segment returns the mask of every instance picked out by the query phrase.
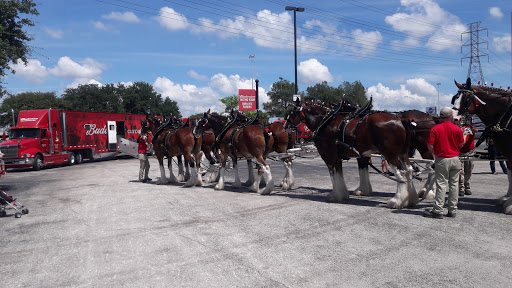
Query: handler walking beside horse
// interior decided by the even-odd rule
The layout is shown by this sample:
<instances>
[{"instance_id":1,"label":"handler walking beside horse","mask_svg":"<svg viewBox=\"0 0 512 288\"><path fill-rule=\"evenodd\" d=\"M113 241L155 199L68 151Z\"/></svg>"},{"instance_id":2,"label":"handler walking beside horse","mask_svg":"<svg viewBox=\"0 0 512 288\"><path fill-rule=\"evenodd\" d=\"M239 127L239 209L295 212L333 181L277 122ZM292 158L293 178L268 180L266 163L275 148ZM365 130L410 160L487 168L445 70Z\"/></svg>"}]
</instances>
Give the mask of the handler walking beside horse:
<instances>
[{"instance_id":1,"label":"handler walking beside horse","mask_svg":"<svg viewBox=\"0 0 512 288\"><path fill-rule=\"evenodd\" d=\"M140 161L139 177L139 181L144 183L151 180L148 176L150 165L147 154L148 148L147 141L148 137L146 133L142 133L139 138L138 151L138 157Z\"/></svg>"},{"instance_id":2,"label":"handler walking beside horse","mask_svg":"<svg viewBox=\"0 0 512 288\"><path fill-rule=\"evenodd\" d=\"M452 123L453 117L453 109L446 107L440 111L440 123L435 126L431 129L428 144L433 149L435 157L434 166L435 164L435 180L436 186L435 201L432 210L425 210L423 216L426 217L441 219L443 218L443 208L447 187L448 189L448 199L447 204L448 212L447 217L455 217L457 212L458 195L458 186L461 167L461 162L459 158L460 149L466 142L465 137L460 128Z\"/></svg>"}]
</instances>

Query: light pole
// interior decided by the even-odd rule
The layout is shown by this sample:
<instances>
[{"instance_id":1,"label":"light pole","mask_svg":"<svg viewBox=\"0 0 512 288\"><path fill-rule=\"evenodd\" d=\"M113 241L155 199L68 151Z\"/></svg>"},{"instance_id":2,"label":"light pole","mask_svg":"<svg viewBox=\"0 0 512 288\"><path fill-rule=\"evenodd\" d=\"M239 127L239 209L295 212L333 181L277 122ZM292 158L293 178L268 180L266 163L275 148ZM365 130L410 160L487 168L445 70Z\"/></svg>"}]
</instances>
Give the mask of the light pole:
<instances>
[{"instance_id":1,"label":"light pole","mask_svg":"<svg viewBox=\"0 0 512 288\"><path fill-rule=\"evenodd\" d=\"M251 76L252 74L251 79L251 89L254 89L253 80L253 60L255 57L255 55L249 55L249 57L251 60L251 74L252 72Z\"/></svg>"},{"instance_id":2,"label":"light pole","mask_svg":"<svg viewBox=\"0 0 512 288\"><path fill-rule=\"evenodd\" d=\"M295 60L295 94L298 94L297 72L297 41L296 22L296 12L303 12L305 9L301 7L287 6L285 8L286 11L293 11L294 13L294 40Z\"/></svg>"},{"instance_id":3,"label":"light pole","mask_svg":"<svg viewBox=\"0 0 512 288\"><path fill-rule=\"evenodd\" d=\"M439 93L439 86L442 84L439 82L435 85L437 85L438 95L438 101L437 110L437 114L440 115L440 111L439 108L440 110Z\"/></svg>"}]
</instances>

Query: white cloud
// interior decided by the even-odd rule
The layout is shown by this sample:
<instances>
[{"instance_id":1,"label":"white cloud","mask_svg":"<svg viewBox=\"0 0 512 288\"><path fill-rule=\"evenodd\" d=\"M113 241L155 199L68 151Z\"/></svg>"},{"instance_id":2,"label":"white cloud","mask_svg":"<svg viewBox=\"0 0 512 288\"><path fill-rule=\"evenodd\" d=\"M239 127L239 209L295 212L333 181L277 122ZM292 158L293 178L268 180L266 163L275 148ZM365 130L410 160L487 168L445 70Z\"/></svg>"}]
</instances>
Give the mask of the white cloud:
<instances>
[{"instance_id":1,"label":"white cloud","mask_svg":"<svg viewBox=\"0 0 512 288\"><path fill-rule=\"evenodd\" d=\"M106 25L99 21L92 21L93 26L97 29L99 30L108 31L110 28L106 26Z\"/></svg>"},{"instance_id":2,"label":"white cloud","mask_svg":"<svg viewBox=\"0 0 512 288\"><path fill-rule=\"evenodd\" d=\"M426 47L434 51L442 51L446 50L453 51L458 51L460 44L460 34L465 31L466 27L460 21L458 17L444 10L436 3L431 0L401 0L401 4L409 13L396 13L390 16L385 16L385 22L393 27L397 31L407 34L409 36L404 40L395 40L392 46L397 47L405 45L416 47L422 44L419 39L423 38L427 38Z\"/></svg>"},{"instance_id":3,"label":"white cloud","mask_svg":"<svg viewBox=\"0 0 512 288\"><path fill-rule=\"evenodd\" d=\"M137 23L141 21L140 20L133 12L123 12L125 13L119 12L111 12L110 14L106 15L102 15L102 18L110 20L117 20L125 22Z\"/></svg>"},{"instance_id":4,"label":"white cloud","mask_svg":"<svg viewBox=\"0 0 512 288\"><path fill-rule=\"evenodd\" d=\"M327 66L323 65L316 59L308 59L310 60L300 62L297 70L300 75L299 80L301 84L311 85L323 82L323 81L332 82L334 78L329 71Z\"/></svg>"},{"instance_id":5,"label":"white cloud","mask_svg":"<svg viewBox=\"0 0 512 288\"><path fill-rule=\"evenodd\" d=\"M220 105L219 94L209 87L198 87L194 85L183 84L183 85L178 84L165 77L158 77L153 84L155 90L162 94L163 97L166 97L177 102L183 116L187 117L187 116L198 113L207 111L209 108L213 111L219 110Z\"/></svg>"},{"instance_id":6,"label":"white cloud","mask_svg":"<svg viewBox=\"0 0 512 288\"><path fill-rule=\"evenodd\" d=\"M503 14L500 8L498 7L491 7L489 10L490 15L495 18L501 19L503 16Z\"/></svg>"},{"instance_id":7,"label":"white cloud","mask_svg":"<svg viewBox=\"0 0 512 288\"><path fill-rule=\"evenodd\" d=\"M198 113L204 112L210 109L217 112L223 112L224 109L219 99L233 95L238 95L238 89L251 89L251 79L242 79L237 75L233 75L227 76L220 73L211 77L209 86L201 87L193 85L176 83L165 77L158 77L153 84L157 92L161 93L163 97L166 97L177 102L183 116L187 116ZM260 105L260 109L262 109L262 103L270 101L264 89L260 87L258 92Z\"/></svg>"},{"instance_id":8,"label":"white cloud","mask_svg":"<svg viewBox=\"0 0 512 288\"><path fill-rule=\"evenodd\" d=\"M22 60L18 60L16 64L11 65L12 69L17 73L14 75L20 76L26 81L31 83L40 84L44 82L47 78L49 73L47 68L41 64L40 60L34 59L29 59L26 67Z\"/></svg>"},{"instance_id":9,"label":"white cloud","mask_svg":"<svg viewBox=\"0 0 512 288\"><path fill-rule=\"evenodd\" d=\"M493 39L493 44L497 52L507 52L511 51L511 37L510 35L506 35L502 37L497 37Z\"/></svg>"},{"instance_id":10,"label":"white cloud","mask_svg":"<svg viewBox=\"0 0 512 288\"><path fill-rule=\"evenodd\" d=\"M98 81L94 79L82 78L76 78L71 84L67 85L66 89L67 88L76 88L80 85L92 84L100 86L100 87L104 85Z\"/></svg>"},{"instance_id":11,"label":"white cloud","mask_svg":"<svg viewBox=\"0 0 512 288\"><path fill-rule=\"evenodd\" d=\"M169 30L173 31L186 29L189 25L188 21L187 23L187 18L182 14L178 13L173 9L168 7L164 7L160 9L160 14L157 19L161 26L165 27Z\"/></svg>"},{"instance_id":12,"label":"white cloud","mask_svg":"<svg viewBox=\"0 0 512 288\"><path fill-rule=\"evenodd\" d=\"M419 78L407 80L405 84L400 85L400 89L394 90L379 83L379 85L368 87L366 93L367 97L373 96L373 101L374 109L377 110L400 111L414 109L424 111L427 106L437 106L438 96L437 87L429 83L425 79ZM451 96L453 95L440 95L440 107L450 106Z\"/></svg>"},{"instance_id":13,"label":"white cloud","mask_svg":"<svg viewBox=\"0 0 512 288\"><path fill-rule=\"evenodd\" d=\"M63 31L58 29L57 30L51 29L47 27L43 27L44 32L46 33L51 37L57 39L62 39L63 33Z\"/></svg>"},{"instance_id":14,"label":"white cloud","mask_svg":"<svg viewBox=\"0 0 512 288\"><path fill-rule=\"evenodd\" d=\"M65 56L60 58L56 66L56 67L49 69L49 72L53 75L58 77L76 79L81 78L94 79L99 77L105 67L105 65L90 58L83 59L78 63L74 61L69 57Z\"/></svg>"},{"instance_id":15,"label":"white cloud","mask_svg":"<svg viewBox=\"0 0 512 288\"><path fill-rule=\"evenodd\" d=\"M202 75L193 70L189 70L187 73L191 78L202 81L206 81L208 80L208 76L204 75Z\"/></svg>"},{"instance_id":16,"label":"white cloud","mask_svg":"<svg viewBox=\"0 0 512 288\"><path fill-rule=\"evenodd\" d=\"M382 36L379 31L365 32L359 29L357 29L352 31L353 43L358 44L357 48L353 48L353 51L359 53L362 57L373 53L376 49L378 44L382 43Z\"/></svg>"}]
</instances>

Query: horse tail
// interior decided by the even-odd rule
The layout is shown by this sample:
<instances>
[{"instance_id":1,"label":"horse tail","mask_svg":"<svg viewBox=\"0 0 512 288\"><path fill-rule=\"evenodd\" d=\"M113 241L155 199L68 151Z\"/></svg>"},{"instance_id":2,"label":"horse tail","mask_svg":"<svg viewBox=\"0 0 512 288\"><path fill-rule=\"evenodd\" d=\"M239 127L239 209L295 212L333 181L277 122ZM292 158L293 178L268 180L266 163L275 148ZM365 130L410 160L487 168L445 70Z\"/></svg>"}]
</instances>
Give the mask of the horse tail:
<instances>
[{"instance_id":1,"label":"horse tail","mask_svg":"<svg viewBox=\"0 0 512 288\"><path fill-rule=\"evenodd\" d=\"M409 119L401 119L402 126L404 127L406 136L404 145L402 148L401 154L405 156L404 159L405 162L405 157L409 158L413 156L415 152L415 148L412 142L413 136L415 132L414 126L412 125L412 121ZM406 163L401 163L405 166ZM407 167L402 167L405 168Z\"/></svg>"}]
</instances>

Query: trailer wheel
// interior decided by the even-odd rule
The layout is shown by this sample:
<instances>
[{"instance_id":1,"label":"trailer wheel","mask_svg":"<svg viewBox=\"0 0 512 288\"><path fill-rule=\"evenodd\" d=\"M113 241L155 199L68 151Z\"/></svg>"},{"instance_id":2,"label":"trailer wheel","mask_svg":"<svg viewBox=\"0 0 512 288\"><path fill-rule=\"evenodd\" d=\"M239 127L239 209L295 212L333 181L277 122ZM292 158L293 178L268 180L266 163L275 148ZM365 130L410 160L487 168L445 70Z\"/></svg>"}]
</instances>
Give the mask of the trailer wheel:
<instances>
[{"instance_id":1,"label":"trailer wheel","mask_svg":"<svg viewBox=\"0 0 512 288\"><path fill-rule=\"evenodd\" d=\"M22 210L22 214L29 214L29 212L28 208L26 208Z\"/></svg>"},{"instance_id":2,"label":"trailer wheel","mask_svg":"<svg viewBox=\"0 0 512 288\"><path fill-rule=\"evenodd\" d=\"M68 164L69 166L70 164L70 166L75 164L76 160L75 155L74 153L69 153Z\"/></svg>"},{"instance_id":3,"label":"trailer wheel","mask_svg":"<svg viewBox=\"0 0 512 288\"><path fill-rule=\"evenodd\" d=\"M7 213L5 210L6 209L4 209L0 211L0 217L5 217Z\"/></svg>"},{"instance_id":4,"label":"trailer wheel","mask_svg":"<svg viewBox=\"0 0 512 288\"><path fill-rule=\"evenodd\" d=\"M76 164L79 164L83 162L83 156L80 152L76 152L75 155Z\"/></svg>"},{"instance_id":5,"label":"trailer wheel","mask_svg":"<svg viewBox=\"0 0 512 288\"><path fill-rule=\"evenodd\" d=\"M33 170L38 171L42 169L44 164L42 156L39 154L35 156L33 164Z\"/></svg>"},{"instance_id":6,"label":"trailer wheel","mask_svg":"<svg viewBox=\"0 0 512 288\"><path fill-rule=\"evenodd\" d=\"M17 212L15 214L15 218L21 218L22 214L23 213Z\"/></svg>"}]
</instances>

